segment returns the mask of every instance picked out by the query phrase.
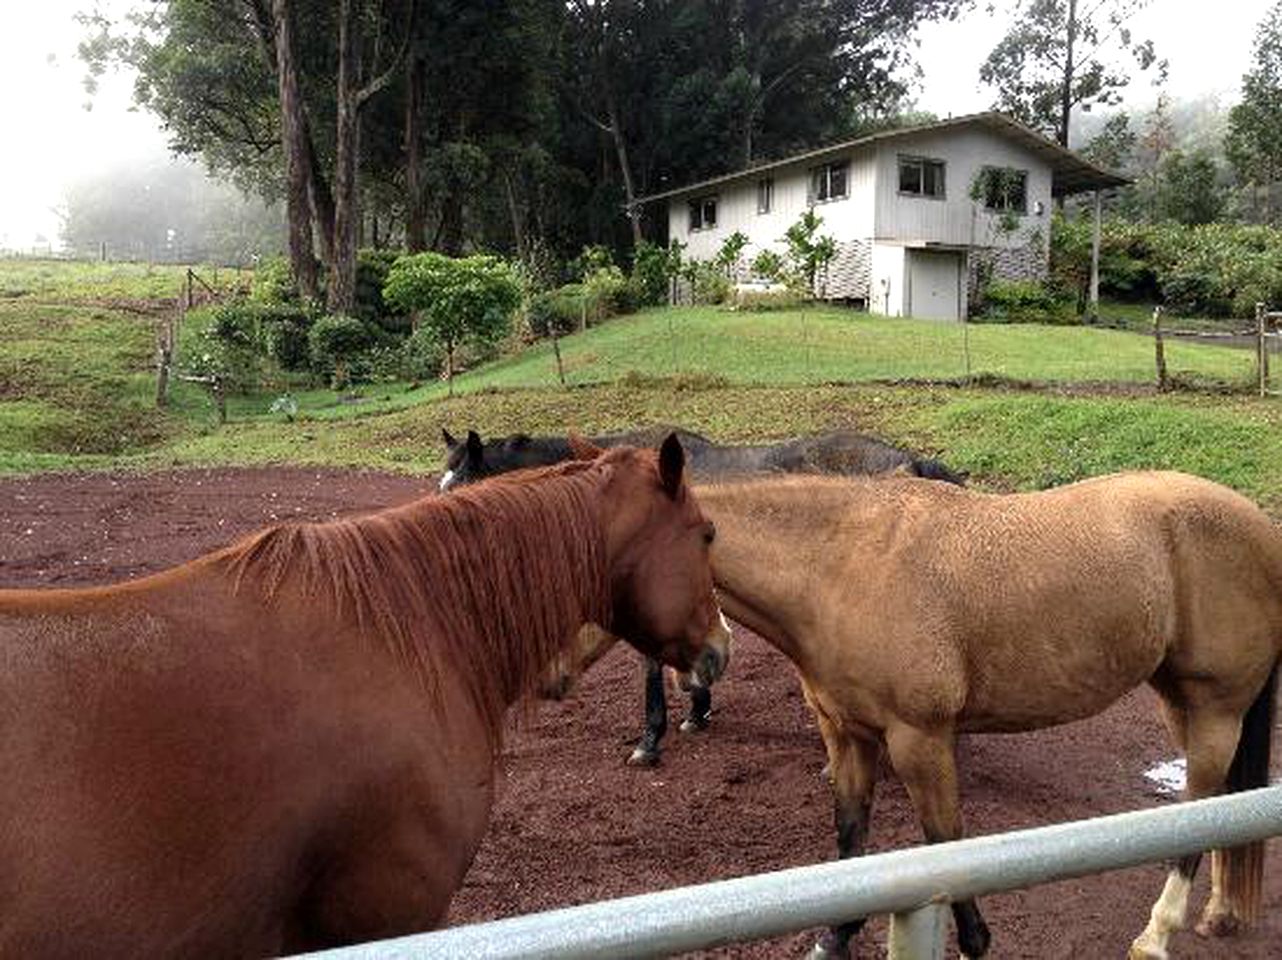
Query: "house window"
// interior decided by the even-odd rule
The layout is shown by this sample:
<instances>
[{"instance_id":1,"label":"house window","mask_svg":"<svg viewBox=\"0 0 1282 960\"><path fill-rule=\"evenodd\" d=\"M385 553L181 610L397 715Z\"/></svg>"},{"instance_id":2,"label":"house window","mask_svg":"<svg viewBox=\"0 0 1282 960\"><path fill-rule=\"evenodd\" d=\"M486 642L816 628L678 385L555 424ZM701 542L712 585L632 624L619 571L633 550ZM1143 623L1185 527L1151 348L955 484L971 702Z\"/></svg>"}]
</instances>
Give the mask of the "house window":
<instances>
[{"instance_id":1,"label":"house window","mask_svg":"<svg viewBox=\"0 0 1282 960\"><path fill-rule=\"evenodd\" d=\"M986 167L982 169L978 195L982 198L986 210L997 212L1010 212L1022 214L1027 213L1027 172L1011 168Z\"/></svg>"},{"instance_id":2,"label":"house window","mask_svg":"<svg viewBox=\"0 0 1282 960\"><path fill-rule=\"evenodd\" d=\"M945 165L943 161L919 157L901 156L899 160L899 193L907 195L943 199L945 195Z\"/></svg>"},{"instance_id":3,"label":"house window","mask_svg":"<svg viewBox=\"0 0 1282 960\"><path fill-rule=\"evenodd\" d=\"M811 172L810 196L811 202L824 202L846 198L848 194L848 162L839 162L813 168Z\"/></svg>"},{"instance_id":4,"label":"house window","mask_svg":"<svg viewBox=\"0 0 1282 960\"><path fill-rule=\"evenodd\" d=\"M695 231L715 228L717 221L717 197L706 197L689 202L689 231Z\"/></svg>"},{"instance_id":5,"label":"house window","mask_svg":"<svg viewBox=\"0 0 1282 960\"><path fill-rule=\"evenodd\" d=\"M765 214L770 212L773 206L774 181L773 178L764 178L757 181L757 210L758 214Z\"/></svg>"}]
</instances>

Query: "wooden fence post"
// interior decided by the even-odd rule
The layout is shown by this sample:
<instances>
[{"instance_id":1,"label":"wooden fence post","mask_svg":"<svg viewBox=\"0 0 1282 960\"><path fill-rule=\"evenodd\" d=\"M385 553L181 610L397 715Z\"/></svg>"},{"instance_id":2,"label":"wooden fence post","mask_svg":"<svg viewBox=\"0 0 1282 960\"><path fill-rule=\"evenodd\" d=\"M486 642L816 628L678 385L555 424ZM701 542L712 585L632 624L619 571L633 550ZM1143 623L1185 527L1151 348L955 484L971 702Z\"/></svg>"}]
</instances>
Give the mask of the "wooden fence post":
<instances>
[{"instance_id":1,"label":"wooden fence post","mask_svg":"<svg viewBox=\"0 0 1282 960\"><path fill-rule=\"evenodd\" d=\"M1258 389L1259 396L1263 397L1267 395L1268 385L1268 365L1266 331L1265 304L1257 301L1256 308Z\"/></svg>"},{"instance_id":2,"label":"wooden fence post","mask_svg":"<svg viewBox=\"0 0 1282 960\"><path fill-rule=\"evenodd\" d=\"M1159 305L1154 307L1153 318L1153 324L1155 348L1155 357L1157 376L1157 385L1159 392L1166 392L1170 389L1164 353L1164 344L1162 322L1163 307Z\"/></svg>"}]
</instances>

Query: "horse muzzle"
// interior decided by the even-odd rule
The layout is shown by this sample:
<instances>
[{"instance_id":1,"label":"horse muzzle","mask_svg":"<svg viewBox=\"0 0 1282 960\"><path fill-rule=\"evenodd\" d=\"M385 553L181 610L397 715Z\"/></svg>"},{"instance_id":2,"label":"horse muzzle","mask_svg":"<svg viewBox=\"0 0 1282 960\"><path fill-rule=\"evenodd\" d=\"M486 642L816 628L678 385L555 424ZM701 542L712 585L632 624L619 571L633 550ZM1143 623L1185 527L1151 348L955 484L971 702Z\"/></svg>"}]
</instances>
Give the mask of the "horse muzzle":
<instances>
[{"instance_id":1,"label":"horse muzzle","mask_svg":"<svg viewBox=\"0 0 1282 960\"><path fill-rule=\"evenodd\" d=\"M722 613L718 610L717 621L704 643L702 651L696 659L692 668L683 678L682 686L692 688L711 686L722 676L729 663L732 640L732 634L728 623Z\"/></svg>"}]
</instances>

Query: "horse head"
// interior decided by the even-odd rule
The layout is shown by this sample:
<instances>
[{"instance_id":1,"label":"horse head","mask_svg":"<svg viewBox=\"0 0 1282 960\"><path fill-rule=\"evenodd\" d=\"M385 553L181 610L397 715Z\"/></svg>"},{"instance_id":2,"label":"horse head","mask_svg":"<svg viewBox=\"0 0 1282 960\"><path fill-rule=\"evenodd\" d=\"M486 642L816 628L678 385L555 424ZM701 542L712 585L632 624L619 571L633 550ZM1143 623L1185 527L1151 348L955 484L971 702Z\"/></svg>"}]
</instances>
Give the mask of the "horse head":
<instances>
[{"instance_id":1,"label":"horse head","mask_svg":"<svg viewBox=\"0 0 1282 960\"><path fill-rule=\"evenodd\" d=\"M689 671L694 685L711 685L725 669L730 653L730 630L714 596L710 555L716 527L705 517L684 478L685 454L675 435L669 435L657 452L619 447L601 455L601 462L619 464L612 477L610 494L619 506L608 523L606 546L614 579L611 585L613 606L612 631L644 653L683 671ZM574 439L579 455L591 454L590 444Z\"/></svg>"},{"instance_id":2,"label":"horse head","mask_svg":"<svg viewBox=\"0 0 1282 960\"><path fill-rule=\"evenodd\" d=\"M470 483L489 475L492 471L486 468L485 447L479 434L474 430L469 430L464 441L456 440L446 429L442 429L442 434L446 447L446 468L439 482L439 491L444 492L455 486Z\"/></svg>"}]
</instances>

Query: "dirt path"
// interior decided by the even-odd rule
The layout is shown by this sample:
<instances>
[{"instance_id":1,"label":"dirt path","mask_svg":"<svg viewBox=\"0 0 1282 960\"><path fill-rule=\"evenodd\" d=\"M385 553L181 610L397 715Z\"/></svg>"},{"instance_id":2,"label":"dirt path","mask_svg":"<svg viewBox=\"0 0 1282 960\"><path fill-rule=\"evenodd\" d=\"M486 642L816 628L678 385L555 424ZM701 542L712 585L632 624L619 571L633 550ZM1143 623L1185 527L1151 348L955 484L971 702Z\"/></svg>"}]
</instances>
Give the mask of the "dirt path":
<instances>
[{"instance_id":1,"label":"dirt path","mask_svg":"<svg viewBox=\"0 0 1282 960\"><path fill-rule=\"evenodd\" d=\"M788 662L757 637L740 632L735 664L716 694L714 727L706 735L671 734L664 765L642 772L622 765L631 740L639 731L642 693L639 660L625 649L610 654L566 703L541 706L510 735L494 823L451 913L452 922L466 922L825 860L834 850L828 789L818 778L823 753ZM365 473L288 469L257 469L0 480L0 586L72 586L140 576L195 556L277 518L323 519L404 501L433 487L429 479ZM1147 694L1141 690L1096 719L1037 734L969 739L960 750L965 817L970 833L985 833L1161 804L1141 772L1171 755ZM1055 884L982 902L994 936L993 957L1118 958L1143 924L1164 872L1152 867ZM1269 855L1265 923L1248 938L1211 944L1187 933L1176 941L1174 957L1263 958L1282 955L1282 843L1274 843ZM871 845L881 851L917 843L919 833L902 788L890 780L879 789ZM725 948L716 956L802 957L812 938L805 933L774 942ZM879 957L884 925L875 923L859 940L858 957ZM1206 869L1195 902L1205 897Z\"/></svg>"}]
</instances>

